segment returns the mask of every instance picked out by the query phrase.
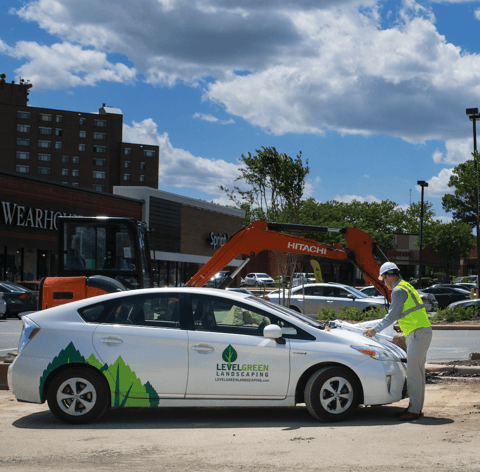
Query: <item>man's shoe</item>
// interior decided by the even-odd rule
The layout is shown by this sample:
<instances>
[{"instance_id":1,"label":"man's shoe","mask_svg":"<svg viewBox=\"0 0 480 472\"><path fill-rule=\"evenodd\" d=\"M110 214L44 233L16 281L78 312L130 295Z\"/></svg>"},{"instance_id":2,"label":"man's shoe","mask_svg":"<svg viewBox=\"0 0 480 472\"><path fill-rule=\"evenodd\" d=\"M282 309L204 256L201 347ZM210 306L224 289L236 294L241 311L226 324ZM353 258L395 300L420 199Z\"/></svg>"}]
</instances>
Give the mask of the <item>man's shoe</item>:
<instances>
[{"instance_id":1,"label":"man's shoe","mask_svg":"<svg viewBox=\"0 0 480 472\"><path fill-rule=\"evenodd\" d=\"M394 417L398 418L402 416L407 413L408 413L408 406L407 408L398 412L394 413Z\"/></svg>"},{"instance_id":2,"label":"man's shoe","mask_svg":"<svg viewBox=\"0 0 480 472\"><path fill-rule=\"evenodd\" d=\"M408 412L403 415L399 417L400 421L413 421L418 419L423 416L423 412L417 413Z\"/></svg>"}]
</instances>

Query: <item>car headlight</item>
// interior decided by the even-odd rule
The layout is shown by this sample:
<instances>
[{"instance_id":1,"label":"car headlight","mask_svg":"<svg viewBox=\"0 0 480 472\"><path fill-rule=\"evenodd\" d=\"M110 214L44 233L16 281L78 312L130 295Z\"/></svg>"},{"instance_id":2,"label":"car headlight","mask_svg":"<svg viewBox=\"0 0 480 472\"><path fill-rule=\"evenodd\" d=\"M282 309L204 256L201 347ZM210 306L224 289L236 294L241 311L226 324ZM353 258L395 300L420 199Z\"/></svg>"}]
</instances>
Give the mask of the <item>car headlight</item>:
<instances>
[{"instance_id":1,"label":"car headlight","mask_svg":"<svg viewBox=\"0 0 480 472\"><path fill-rule=\"evenodd\" d=\"M356 346L352 345L350 347L362 353L367 355L376 360L385 361L399 361L394 354L386 350L381 350L376 347L372 346Z\"/></svg>"},{"instance_id":2,"label":"car headlight","mask_svg":"<svg viewBox=\"0 0 480 472\"><path fill-rule=\"evenodd\" d=\"M32 338L40 331L40 327L26 316L22 317L23 327L19 343L18 352L20 353L21 351Z\"/></svg>"}]
</instances>

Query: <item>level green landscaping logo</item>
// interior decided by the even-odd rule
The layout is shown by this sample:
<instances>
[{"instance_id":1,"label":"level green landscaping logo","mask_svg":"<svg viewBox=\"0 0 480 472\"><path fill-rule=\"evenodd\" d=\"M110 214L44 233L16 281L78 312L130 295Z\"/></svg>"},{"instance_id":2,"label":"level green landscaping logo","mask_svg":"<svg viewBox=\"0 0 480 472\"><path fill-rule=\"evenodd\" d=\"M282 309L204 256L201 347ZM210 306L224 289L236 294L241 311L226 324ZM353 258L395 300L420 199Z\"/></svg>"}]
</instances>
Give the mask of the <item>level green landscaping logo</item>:
<instances>
[{"instance_id":1,"label":"level green landscaping logo","mask_svg":"<svg viewBox=\"0 0 480 472\"><path fill-rule=\"evenodd\" d=\"M264 364L241 364L235 363L239 355L233 346L229 345L222 353L222 358L225 363L217 364L216 369L216 380L222 380L221 377L236 377L245 379L254 377L257 378L268 378L269 370L269 366Z\"/></svg>"},{"instance_id":2,"label":"level green landscaping logo","mask_svg":"<svg viewBox=\"0 0 480 472\"><path fill-rule=\"evenodd\" d=\"M89 358L85 358L75 347L72 341L65 349L61 350L59 354L52 360L43 373L41 378L39 387L41 396L44 383L50 373L60 366L71 363L79 363L91 365L104 374L109 384L112 397L111 405L115 407L131 406L134 407L157 407L159 404L159 395L148 380L144 385L141 381L131 369L123 360L120 355L112 365L103 364L92 354Z\"/></svg>"}]
</instances>

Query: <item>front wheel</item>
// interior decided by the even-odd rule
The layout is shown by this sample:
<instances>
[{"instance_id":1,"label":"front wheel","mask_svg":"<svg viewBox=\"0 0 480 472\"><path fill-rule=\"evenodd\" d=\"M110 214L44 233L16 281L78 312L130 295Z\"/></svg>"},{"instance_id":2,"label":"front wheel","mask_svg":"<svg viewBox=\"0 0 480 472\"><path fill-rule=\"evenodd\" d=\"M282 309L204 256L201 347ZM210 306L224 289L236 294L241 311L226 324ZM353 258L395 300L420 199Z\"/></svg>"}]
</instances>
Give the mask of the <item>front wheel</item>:
<instances>
[{"instance_id":1,"label":"front wheel","mask_svg":"<svg viewBox=\"0 0 480 472\"><path fill-rule=\"evenodd\" d=\"M330 422L341 421L352 415L358 407L360 388L357 380L353 374L346 369L341 367L326 367L312 374L306 385L304 395L307 408L310 414L317 419Z\"/></svg>"},{"instance_id":2,"label":"front wheel","mask_svg":"<svg viewBox=\"0 0 480 472\"><path fill-rule=\"evenodd\" d=\"M73 367L58 374L53 380L48 389L47 398L48 405L52 413L60 420L66 423L73 424L83 424L91 422L99 418L104 414L108 407L109 391L106 381L99 373L83 367Z\"/></svg>"}]
</instances>

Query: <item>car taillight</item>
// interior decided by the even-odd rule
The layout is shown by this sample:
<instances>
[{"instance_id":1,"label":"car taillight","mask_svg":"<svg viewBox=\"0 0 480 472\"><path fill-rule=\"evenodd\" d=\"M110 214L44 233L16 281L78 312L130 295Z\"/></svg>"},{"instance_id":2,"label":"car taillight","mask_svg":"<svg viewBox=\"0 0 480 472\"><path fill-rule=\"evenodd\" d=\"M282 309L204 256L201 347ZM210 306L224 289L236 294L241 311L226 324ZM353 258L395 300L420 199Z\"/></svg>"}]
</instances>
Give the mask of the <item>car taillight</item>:
<instances>
[{"instance_id":1,"label":"car taillight","mask_svg":"<svg viewBox=\"0 0 480 472\"><path fill-rule=\"evenodd\" d=\"M20 297L19 295L19 299L31 299L30 295L27 293L22 294Z\"/></svg>"}]
</instances>

